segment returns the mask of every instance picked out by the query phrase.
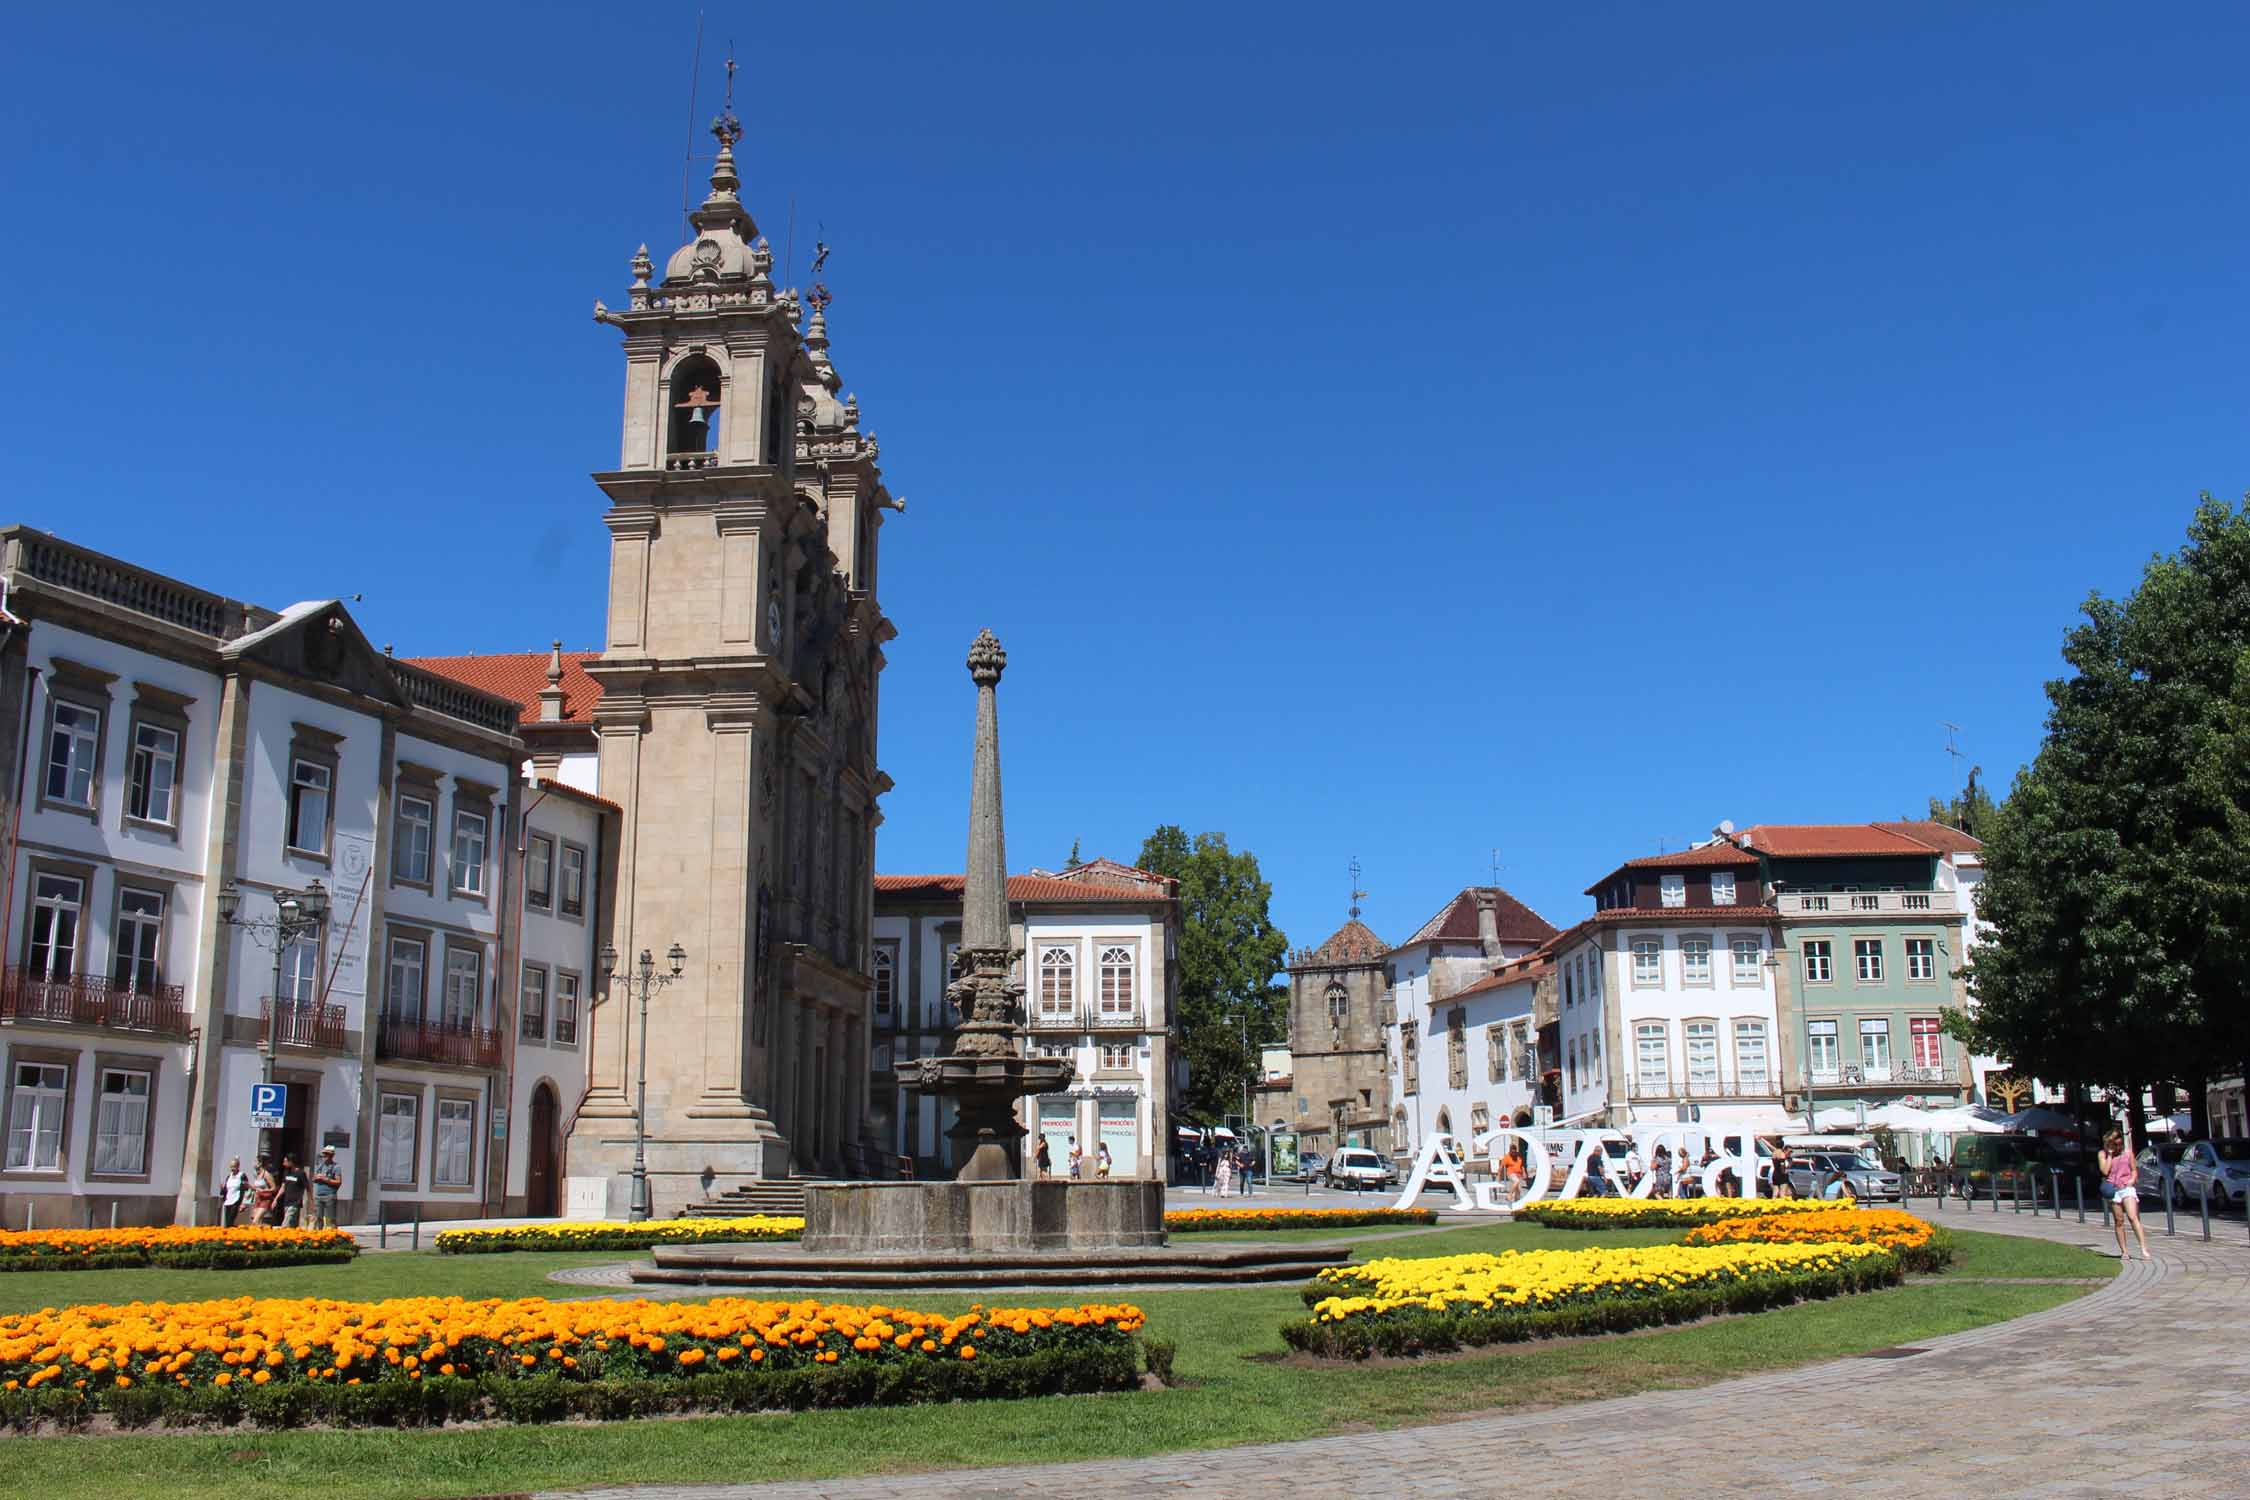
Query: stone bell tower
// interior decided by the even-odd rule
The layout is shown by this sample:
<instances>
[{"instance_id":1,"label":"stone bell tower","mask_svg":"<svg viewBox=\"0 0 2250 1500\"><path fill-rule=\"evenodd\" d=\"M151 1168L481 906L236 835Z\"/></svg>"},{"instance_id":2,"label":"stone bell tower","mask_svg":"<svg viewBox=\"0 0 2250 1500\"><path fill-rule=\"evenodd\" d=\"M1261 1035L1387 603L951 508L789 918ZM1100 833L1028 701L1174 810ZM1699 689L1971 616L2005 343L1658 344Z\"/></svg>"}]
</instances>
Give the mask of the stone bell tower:
<instances>
[{"instance_id":1,"label":"stone bell tower","mask_svg":"<svg viewBox=\"0 0 2250 1500\"><path fill-rule=\"evenodd\" d=\"M734 149L743 132L731 109L713 127L720 146L691 240L669 256L660 281L643 245L623 311L595 304L596 319L621 330L627 371L619 468L593 476L610 500L611 567L604 652L586 668L603 689L595 714L601 792L622 805L615 911L605 914L618 963L569 1154L573 1175L630 1172L639 1071L646 1066L648 1175L658 1216L726 1187L801 1171L839 1174L864 1170L868 1082L868 944L877 796L890 785L875 766L876 680L890 628L872 599L875 517L886 501L856 409L835 401L822 332L808 351L795 292L774 287L771 252L741 199ZM662 958L675 942L687 952L681 976L650 994L646 1057L640 1053L640 996L626 973L644 949ZM818 416L826 420L850 518L831 516L826 484L803 461Z\"/></svg>"}]
</instances>

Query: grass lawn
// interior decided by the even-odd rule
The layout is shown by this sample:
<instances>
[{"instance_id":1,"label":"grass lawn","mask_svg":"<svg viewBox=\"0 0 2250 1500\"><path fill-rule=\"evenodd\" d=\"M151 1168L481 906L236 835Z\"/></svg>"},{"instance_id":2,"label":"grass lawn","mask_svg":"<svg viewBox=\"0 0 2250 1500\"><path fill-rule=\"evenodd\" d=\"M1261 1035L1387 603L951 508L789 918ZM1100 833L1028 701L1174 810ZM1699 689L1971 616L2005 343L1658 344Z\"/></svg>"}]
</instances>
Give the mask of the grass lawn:
<instances>
[{"instance_id":1,"label":"grass lawn","mask_svg":"<svg viewBox=\"0 0 2250 1500\"><path fill-rule=\"evenodd\" d=\"M553 1427L503 1427L427 1432L259 1432L6 1440L0 1495L74 1496L161 1492L167 1499L483 1495L565 1486L819 1477L973 1465L1119 1457L1312 1435L1681 1386L1924 1339L2036 1311L2085 1293L2079 1284L2013 1285L1967 1280L1962 1276L2080 1277L2113 1273L2117 1264L2084 1251L1956 1231L1966 1262L1956 1277L1652 1334L1376 1368L1279 1364L1278 1323L1302 1313L1295 1286L1143 1293L1133 1297L1150 1315L1150 1336L1177 1340L1183 1389L1021 1402ZM439 1292L502 1296L536 1291L547 1269L619 1258L614 1253L366 1257L353 1266L289 1268L253 1273L117 1272L0 1277L7 1306L184 1295ZM1518 1247L1662 1242L1680 1231L1586 1233L1494 1224L1413 1236L1395 1248L1413 1255ZM934 1311L967 1306L972 1297L899 1298ZM1366 1253L1388 1253L1383 1236L1367 1234ZM46 1289L27 1298L12 1283L33 1281Z\"/></svg>"}]
</instances>

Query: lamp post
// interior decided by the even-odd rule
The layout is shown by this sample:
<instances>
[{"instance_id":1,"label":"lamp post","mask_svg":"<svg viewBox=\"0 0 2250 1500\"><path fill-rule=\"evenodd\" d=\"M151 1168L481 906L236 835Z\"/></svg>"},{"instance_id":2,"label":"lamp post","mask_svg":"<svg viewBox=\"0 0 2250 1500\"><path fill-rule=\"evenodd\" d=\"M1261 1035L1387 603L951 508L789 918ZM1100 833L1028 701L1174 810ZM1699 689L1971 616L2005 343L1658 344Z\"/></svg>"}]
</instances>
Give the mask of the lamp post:
<instances>
[{"instance_id":1,"label":"lamp post","mask_svg":"<svg viewBox=\"0 0 2250 1500\"><path fill-rule=\"evenodd\" d=\"M271 892L275 912L271 918L247 918L242 913L242 890L236 882L228 881L217 894L218 914L223 924L246 931L256 943L271 948L273 955L273 980L269 998L265 1040L263 1046L262 1081L269 1084L274 1081L282 989L282 960L291 943L319 934L329 912L329 893L317 878L304 890L277 888ZM271 1155L271 1131L261 1132L260 1155ZM291 996L293 1010L299 997Z\"/></svg>"},{"instance_id":2,"label":"lamp post","mask_svg":"<svg viewBox=\"0 0 2250 1500\"><path fill-rule=\"evenodd\" d=\"M653 1215L645 1159L646 1062L649 1004L652 991L668 986L683 973L686 951L676 942L668 949L669 973L658 973L653 953L644 947L627 976L627 984L639 992L639 1037L635 1116L635 1150L632 1174L633 1183L629 1219L634 1222L648 1221ZM605 987L615 975L619 954L613 945L605 942L598 955Z\"/></svg>"}]
</instances>

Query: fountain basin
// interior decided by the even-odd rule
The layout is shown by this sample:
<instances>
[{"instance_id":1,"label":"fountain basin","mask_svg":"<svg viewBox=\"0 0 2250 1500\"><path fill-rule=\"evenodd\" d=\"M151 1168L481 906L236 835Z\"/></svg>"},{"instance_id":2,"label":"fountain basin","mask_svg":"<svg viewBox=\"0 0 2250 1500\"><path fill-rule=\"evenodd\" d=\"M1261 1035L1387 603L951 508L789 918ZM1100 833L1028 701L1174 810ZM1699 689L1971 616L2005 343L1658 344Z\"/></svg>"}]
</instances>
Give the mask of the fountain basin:
<instances>
[{"instance_id":1,"label":"fountain basin","mask_svg":"<svg viewBox=\"0 0 2250 1500\"><path fill-rule=\"evenodd\" d=\"M1087 1181L1018 1179L940 1182L871 1182L807 1185L806 1226L801 1243L806 1255L916 1255L950 1253L1008 1253L1146 1248L1164 1246L1163 1183L1146 1179Z\"/></svg>"}]
</instances>

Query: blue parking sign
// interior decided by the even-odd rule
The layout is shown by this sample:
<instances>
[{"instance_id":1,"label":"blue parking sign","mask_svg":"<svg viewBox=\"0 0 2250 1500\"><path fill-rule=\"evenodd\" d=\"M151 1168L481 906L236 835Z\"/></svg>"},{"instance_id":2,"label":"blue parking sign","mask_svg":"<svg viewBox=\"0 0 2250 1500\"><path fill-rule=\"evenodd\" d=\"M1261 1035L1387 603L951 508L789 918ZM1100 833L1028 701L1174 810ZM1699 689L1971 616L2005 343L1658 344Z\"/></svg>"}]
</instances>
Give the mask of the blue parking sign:
<instances>
[{"instance_id":1,"label":"blue parking sign","mask_svg":"<svg viewBox=\"0 0 2250 1500\"><path fill-rule=\"evenodd\" d=\"M250 1125L253 1130L275 1130L284 1128L288 1088L287 1084L259 1082L251 1086Z\"/></svg>"}]
</instances>

